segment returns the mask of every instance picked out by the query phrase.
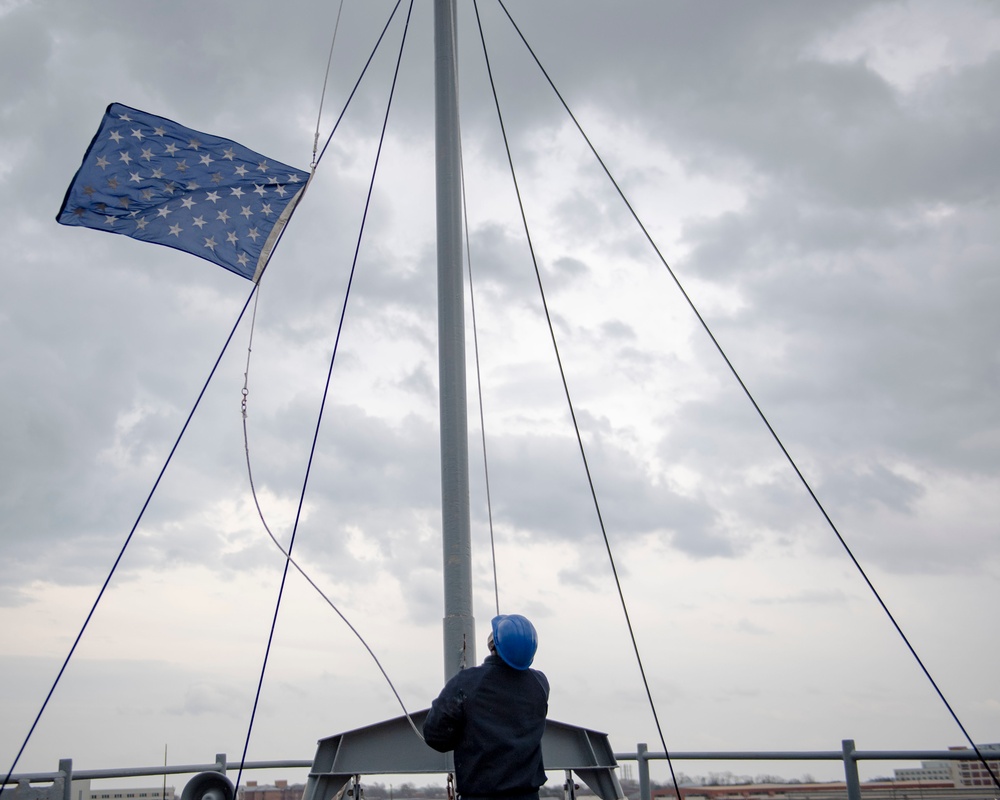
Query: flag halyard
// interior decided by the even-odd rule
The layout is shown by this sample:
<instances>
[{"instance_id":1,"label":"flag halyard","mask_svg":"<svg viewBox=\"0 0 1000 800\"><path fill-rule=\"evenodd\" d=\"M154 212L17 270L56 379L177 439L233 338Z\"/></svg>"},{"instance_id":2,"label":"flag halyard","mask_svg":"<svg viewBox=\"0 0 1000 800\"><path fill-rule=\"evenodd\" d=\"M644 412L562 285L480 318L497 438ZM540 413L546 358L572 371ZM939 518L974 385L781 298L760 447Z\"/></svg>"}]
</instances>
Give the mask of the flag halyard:
<instances>
[{"instance_id":1,"label":"flag halyard","mask_svg":"<svg viewBox=\"0 0 1000 800\"><path fill-rule=\"evenodd\" d=\"M251 280L258 280L277 239L306 186L310 174L265 157L233 141L186 128L170 120L112 102L72 182L56 219L59 223L108 231L190 252Z\"/></svg>"}]
</instances>

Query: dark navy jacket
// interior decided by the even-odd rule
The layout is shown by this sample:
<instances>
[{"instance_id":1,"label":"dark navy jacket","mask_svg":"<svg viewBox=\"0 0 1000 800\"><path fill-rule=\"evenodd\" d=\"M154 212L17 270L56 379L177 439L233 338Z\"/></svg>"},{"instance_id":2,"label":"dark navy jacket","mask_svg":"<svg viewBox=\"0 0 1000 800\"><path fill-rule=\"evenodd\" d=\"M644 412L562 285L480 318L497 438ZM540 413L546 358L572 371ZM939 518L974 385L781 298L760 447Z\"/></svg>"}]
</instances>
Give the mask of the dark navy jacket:
<instances>
[{"instance_id":1,"label":"dark navy jacket","mask_svg":"<svg viewBox=\"0 0 1000 800\"><path fill-rule=\"evenodd\" d=\"M549 686L545 675L535 670L514 670L495 655L489 655L481 666L461 670L449 681L433 704L424 723L423 732L427 744L442 753L453 750L458 793L463 799L505 797L515 800L521 797L537 797L537 790L546 780L542 761L541 740L545 726Z\"/></svg>"}]
</instances>

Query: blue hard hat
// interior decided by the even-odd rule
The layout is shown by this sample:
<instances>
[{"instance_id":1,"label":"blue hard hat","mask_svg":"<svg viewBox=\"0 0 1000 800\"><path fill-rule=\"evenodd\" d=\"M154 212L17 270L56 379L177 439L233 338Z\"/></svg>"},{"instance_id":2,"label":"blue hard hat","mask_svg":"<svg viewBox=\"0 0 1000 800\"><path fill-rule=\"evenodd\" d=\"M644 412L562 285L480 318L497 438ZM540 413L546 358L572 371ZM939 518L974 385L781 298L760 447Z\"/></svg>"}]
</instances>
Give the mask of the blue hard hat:
<instances>
[{"instance_id":1,"label":"blue hard hat","mask_svg":"<svg viewBox=\"0 0 1000 800\"><path fill-rule=\"evenodd\" d=\"M525 670L530 666L537 648L537 633L531 622L521 614L495 616L492 620L492 636L496 652L505 663L518 670Z\"/></svg>"}]
</instances>

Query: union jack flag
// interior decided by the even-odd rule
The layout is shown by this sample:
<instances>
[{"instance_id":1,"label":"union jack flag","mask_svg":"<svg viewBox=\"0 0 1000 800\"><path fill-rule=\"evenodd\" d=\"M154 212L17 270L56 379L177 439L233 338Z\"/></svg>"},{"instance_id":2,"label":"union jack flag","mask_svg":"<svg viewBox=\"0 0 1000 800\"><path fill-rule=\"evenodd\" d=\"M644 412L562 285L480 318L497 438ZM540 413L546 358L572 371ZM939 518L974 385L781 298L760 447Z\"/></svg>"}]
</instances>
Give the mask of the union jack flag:
<instances>
[{"instance_id":1,"label":"union jack flag","mask_svg":"<svg viewBox=\"0 0 1000 800\"><path fill-rule=\"evenodd\" d=\"M60 223L103 230L179 249L206 259L251 280L258 281L280 233L304 191L310 174L262 156L235 142L180 126L170 120L115 103L109 106L98 131L70 185L56 220Z\"/></svg>"}]
</instances>

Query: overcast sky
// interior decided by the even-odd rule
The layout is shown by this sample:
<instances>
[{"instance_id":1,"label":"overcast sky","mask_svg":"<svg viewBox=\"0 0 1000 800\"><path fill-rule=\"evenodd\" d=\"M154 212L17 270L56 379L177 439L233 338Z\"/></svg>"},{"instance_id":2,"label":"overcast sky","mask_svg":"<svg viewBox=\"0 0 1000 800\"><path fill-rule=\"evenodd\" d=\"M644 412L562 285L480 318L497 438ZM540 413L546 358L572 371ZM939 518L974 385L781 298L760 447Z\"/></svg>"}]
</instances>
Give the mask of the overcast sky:
<instances>
[{"instance_id":1,"label":"overcast sky","mask_svg":"<svg viewBox=\"0 0 1000 800\"><path fill-rule=\"evenodd\" d=\"M1000 6L995 2L507 2L510 12L734 366L967 729L980 742L1000 742L996 611L1000 597L1000 225ZM7 771L253 286L249 281L180 251L55 223L63 195L109 103L123 103L232 140L284 163L308 169L337 2L104 2L0 0L0 191L5 249L0 307L0 708L0 767ZM964 739L496 4L483 0L481 16L521 195L595 487L668 748L675 750L835 750L849 737L862 749L943 749ZM366 638L412 711L428 706L442 684L431 2L416 0L294 552L304 567ZM63 756L82 768L155 764L202 762L241 752L284 561L257 518L247 476L240 407L251 327L247 312L18 768L50 771ZM551 717L608 732L615 750L661 749L627 633L548 334L470 2L459 10L464 161L501 611L528 613L540 631L537 665L551 678ZM287 543L303 481L407 9L404 1L261 284L248 378L249 449L258 496L271 529ZM311 759L317 739L400 714L390 689L350 630L294 573L287 587L248 757ZM324 142L393 7L390 2L347 0L343 8L319 135ZM474 363L469 355L471 497L479 655L495 609ZM732 765L722 769L838 778L838 765Z\"/></svg>"}]
</instances>

